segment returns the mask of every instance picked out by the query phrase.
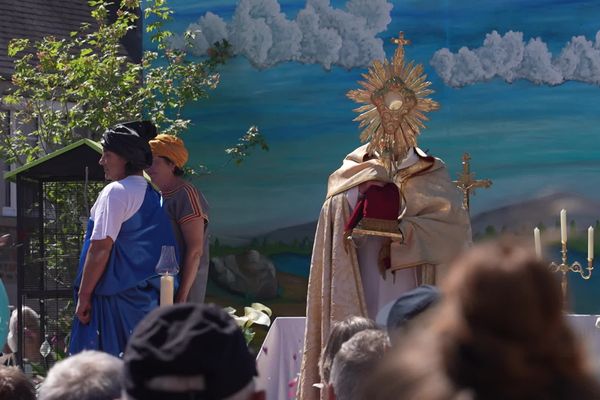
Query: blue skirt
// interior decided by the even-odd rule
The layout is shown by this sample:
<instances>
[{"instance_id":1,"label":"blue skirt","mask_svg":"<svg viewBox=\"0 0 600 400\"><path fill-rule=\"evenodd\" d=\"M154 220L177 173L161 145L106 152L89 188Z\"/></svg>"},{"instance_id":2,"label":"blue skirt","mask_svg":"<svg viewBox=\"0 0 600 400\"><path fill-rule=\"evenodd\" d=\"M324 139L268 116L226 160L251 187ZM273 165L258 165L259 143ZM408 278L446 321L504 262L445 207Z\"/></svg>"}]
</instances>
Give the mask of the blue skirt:
<instances>
[{"instance_id":1,"label":"blue skirt","mask_svg":"<svg viewBox=\"0 0 600 400\"><path fill-rule=\"evenodd\" d=\"M69 349L69 354L75 354L85 350L97 350L109 353L118 357L122 357L128 340L137 324L151 311L158 306L160 287L160 278L156 276L134 287L113 295L106 296L94 294L92 298L92 309L90 322L86 325L82 324L76 315L73 320Z\"/></svg>"}]
</instances>

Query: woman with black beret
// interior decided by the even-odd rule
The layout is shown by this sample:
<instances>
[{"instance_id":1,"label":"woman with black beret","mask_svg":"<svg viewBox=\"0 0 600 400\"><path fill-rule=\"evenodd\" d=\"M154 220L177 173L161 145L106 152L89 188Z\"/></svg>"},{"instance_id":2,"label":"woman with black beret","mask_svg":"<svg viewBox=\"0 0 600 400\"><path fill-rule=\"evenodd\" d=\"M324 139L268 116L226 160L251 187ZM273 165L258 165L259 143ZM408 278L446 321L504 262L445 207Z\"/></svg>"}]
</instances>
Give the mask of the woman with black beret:
<instances>
[{"instance_id":1,"label":"woman with black beret","mask_svg":"<svg viewBox=\"0 0 600 400\"><path fill-rule=\"evenodd\" d=\"M101 191L91 211L74 288L77 306L71 334L70 349L71 355L86 349L100 350L118 356L124 352L129 336L139 321L158 304L160 283L155 269L163 245L175 245L175 239L168 219L160 204L160 196L144 178L143 170L152 164L152 154L148 141L156 136L156 127L149 121L137 121L117 125L106 131L101 141L103 153L99 163L103 166L106 179L112 181Z\"/></svg>"}]
</instances>

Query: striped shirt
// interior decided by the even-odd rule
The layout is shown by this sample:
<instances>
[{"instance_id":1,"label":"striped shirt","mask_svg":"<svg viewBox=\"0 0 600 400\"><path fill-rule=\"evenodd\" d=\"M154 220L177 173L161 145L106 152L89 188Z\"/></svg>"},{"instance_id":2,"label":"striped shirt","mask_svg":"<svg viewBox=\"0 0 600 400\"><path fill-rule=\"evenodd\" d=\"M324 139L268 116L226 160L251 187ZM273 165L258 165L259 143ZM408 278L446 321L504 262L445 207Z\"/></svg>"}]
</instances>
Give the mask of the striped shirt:
<instances>
[{"instance_id":1,"label":"striped shirt","mask_svg":"<svg viewBox=\"0 0 600 400\"><path fill-rule=\"evenodd\" d=\"M187 182L173 190L161 192L163 199L163 207L169 217L180 250L181 262L183 261L186 250L186 244L182 233L181 226L192 220L204 218L204 241L203 254L201 258L196 279L190 293L189 302L203 302L205 295L208 274L209 260L208 203L202 194L192 185Z\"/></svg>"}]
</instances>

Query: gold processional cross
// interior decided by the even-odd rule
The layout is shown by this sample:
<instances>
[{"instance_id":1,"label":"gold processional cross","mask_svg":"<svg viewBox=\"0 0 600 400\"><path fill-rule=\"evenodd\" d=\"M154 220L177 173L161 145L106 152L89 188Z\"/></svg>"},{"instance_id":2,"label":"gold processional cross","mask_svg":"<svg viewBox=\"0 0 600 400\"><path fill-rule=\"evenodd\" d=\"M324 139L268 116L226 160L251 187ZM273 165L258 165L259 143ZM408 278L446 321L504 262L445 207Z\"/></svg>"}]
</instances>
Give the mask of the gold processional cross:
<instances>
[{"instance_id":1,"label":"gold processional cross","mask_svg":"<svg viewBox=\"0 0 600 400\"><path fill-rule=\"evenodd\" d=\"M462 159L462 164L463 168L456 181L453 181L463 193L463 206L468 212L470 204L470 195L475 193L475 188L488 188L492 185L492 181L488 179L476 180L474 174L470 170L470 162L471 158L468 153L464 153Z\"/></svg>"}]
</instances>

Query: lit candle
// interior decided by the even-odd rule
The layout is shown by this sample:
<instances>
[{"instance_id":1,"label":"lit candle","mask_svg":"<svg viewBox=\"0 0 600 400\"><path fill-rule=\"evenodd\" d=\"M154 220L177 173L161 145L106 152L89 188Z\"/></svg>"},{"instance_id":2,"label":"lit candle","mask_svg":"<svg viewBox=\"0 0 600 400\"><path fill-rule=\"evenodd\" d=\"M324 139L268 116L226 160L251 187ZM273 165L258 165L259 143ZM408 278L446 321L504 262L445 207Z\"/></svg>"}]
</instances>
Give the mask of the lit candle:
<instances>
[{"instance_id":1,"label":"lit candle","mask_svg":"<svg viewBox=\"0 0 600 400\"><path fill-rule=\"evenodd\" d=\"M566 210L562 209L560 213L561 231L561 240L562 244L567 242L567 217Z\"/></svg>"},{"instance_id":2,"label":"lit candle","mask_svg":"<svg viewBox=\"0 0 600 400\"><path fill-rule=\"evenodd\" d=\"M160 306L171 305L173 304L174 292L174 277L171 275L162 275L161 278L160 301Z\"/></svg>"},{"instance_id":3,"label":"lit candle","mask_svg":"<svg viewBox=\"0 0 600 400\"><path fill-rule=\"evenodd\" d=\"M588 229L588 259L592 260L594 257L594 229L590 226Z\"/></svg>"},{"instance_id":4,"label":"lit candle","mask_svg":"<svg viewBox=\"0 0 600 400\"><path fill-rule=\"evenodd\" d=\"M540 235L540 231L538 227L537 226L534 230L534 238L535 252L537 257L541 259L542 257L541 240Z\"/></svg>"}]
</instances>

